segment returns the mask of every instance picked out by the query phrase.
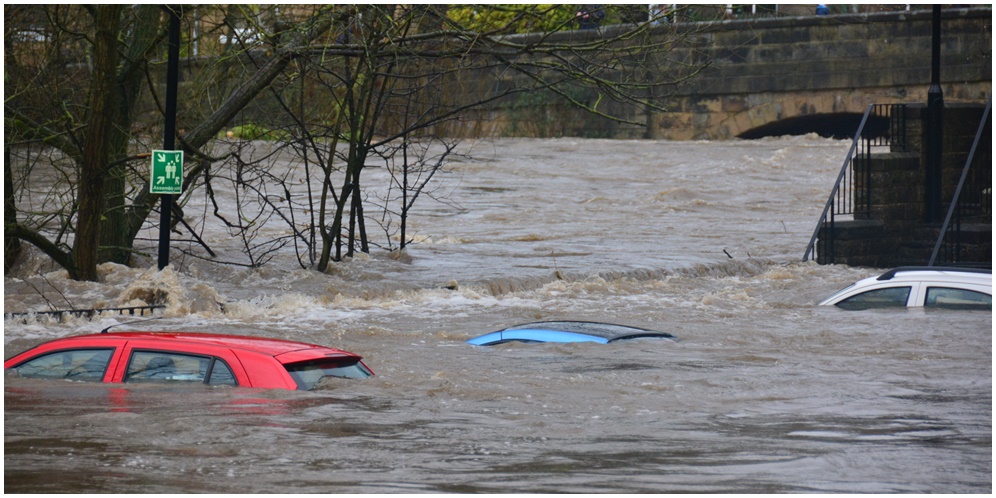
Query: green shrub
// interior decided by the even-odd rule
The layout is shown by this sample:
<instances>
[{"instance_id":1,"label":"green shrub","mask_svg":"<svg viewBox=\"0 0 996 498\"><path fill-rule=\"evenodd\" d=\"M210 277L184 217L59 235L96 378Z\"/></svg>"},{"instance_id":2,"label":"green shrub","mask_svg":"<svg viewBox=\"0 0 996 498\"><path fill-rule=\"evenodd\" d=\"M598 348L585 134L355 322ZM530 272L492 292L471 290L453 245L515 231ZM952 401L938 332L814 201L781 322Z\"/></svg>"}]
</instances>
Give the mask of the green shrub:
<instances>
[{"instance_id":1,"label":"green shrub","mask_svg":"<svg viewBox=\"0 0 996 498\"><path fill-rule=\"evenodd\" d=\"M276 141L285 140L290 137L285 131L277 130L272 130L262 126L250 123L242 125L234 126L225 133L230 138L236 138L246 140L259 140Z\"/></svg>"}]
</instances>

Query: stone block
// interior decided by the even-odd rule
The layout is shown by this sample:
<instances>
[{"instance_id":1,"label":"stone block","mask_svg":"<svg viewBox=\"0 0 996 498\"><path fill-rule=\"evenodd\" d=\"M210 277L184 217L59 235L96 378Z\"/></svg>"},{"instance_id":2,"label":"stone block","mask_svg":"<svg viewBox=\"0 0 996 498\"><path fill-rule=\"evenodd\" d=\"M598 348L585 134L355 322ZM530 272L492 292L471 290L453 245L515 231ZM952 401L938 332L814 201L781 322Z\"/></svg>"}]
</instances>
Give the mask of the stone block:
<instances>
[{"instance_id":1,"label":"stone block","mask_svg":"<svg viewBox=\"0 0 996 498\"><path fill-rule=\"evenodd\" d=\"M776 29L766 30L759 33L760 39L762 45L803 43L811 41L810 30L803 28L797 29Z\"/></svg>"},{"instance_id":2,"label":"stone block","mask_svg":"<svg viewBox=\"0 0 996 498\"><path fill-rule=\"evenodd\" d=\"M869 216L873 219L880 220L887 223L914 223L923 219L923 206L921 202L913 202L909 203L881 204L871 204Z\"/></svg>"},{"instance_id":3,"label":"stone block","mask_svg":"<svg viewBox=\"0 0 996 498\"><path fill-rule=\"evenodd\" d=\"M881 221L875 220L866 221L854 220L855 221L846 220L835 222L832 228L827 224L820 228L818 237L824 239L830 236L830 231L833 230L833 236L838 240L860 240L871 238L881 237L884 232L884 225Z\"/></svg>"},{"instance_id":4,"label":"stone block","mask_svg":"<svg viewBox=\"0 0 996 498\"><path fill-rule=\"evenodd\" d=\"M923 189L914 187L900 185L888 184L889 185L871 189L870 196L874 205L913 204L920 202L923 198Z\"/></svg>"},{"instance_id":5,"label":"stone block","mask_svg":"<svg viewBox=\"0 0 996 498\"><path fill-rule=\"evenodd\" d=\"M923 173L918 169L911 171L907 170L893 171L886 171L872 170L869 180L870 186L873 188L884 185L910 185L914 186L923 184ZM863 187L864 175L859 174L855 176L855 185Z\"/></svg>"},{"instance_id":6,"label":"stone block","mask_svg":"<svg viewBox=\"0 0 996 498\"><path fill-rule=\"evenodd\" d=\"M735 113L747 111L750 107L747 102L746 99L741 96L726 96L721 99L721 104L717 110L713 111L731 112Z\"/></svg>"}]
</instances>

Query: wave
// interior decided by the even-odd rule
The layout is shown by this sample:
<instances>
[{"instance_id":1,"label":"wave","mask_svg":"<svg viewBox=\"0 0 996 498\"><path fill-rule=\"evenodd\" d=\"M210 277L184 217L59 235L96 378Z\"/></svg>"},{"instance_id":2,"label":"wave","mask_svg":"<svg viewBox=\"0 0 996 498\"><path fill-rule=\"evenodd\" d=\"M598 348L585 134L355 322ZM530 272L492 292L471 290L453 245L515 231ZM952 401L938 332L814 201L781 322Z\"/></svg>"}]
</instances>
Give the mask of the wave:
<instances>
[{"instance_id":1,"label":"wave","mask_svg":"<svg viewBox=\"0 0 996 498\"><path fill-rule=\"evenodd\" d=\"M504 277L487 280L469 286L483 289L493 296L500 296L519 292L536 290L554 282L561 281L568 283L584 282L594 280L611 281L628 280L640 282L662 280L674 276L689 278L754 277L777 263L766 259L748 259L746 260L732 260L714 263L698 264L688 267L651 269L634 269L591 272L576 272L572 273L557 271L545 276L515 277Z\"/></svg>"}]
</instances>

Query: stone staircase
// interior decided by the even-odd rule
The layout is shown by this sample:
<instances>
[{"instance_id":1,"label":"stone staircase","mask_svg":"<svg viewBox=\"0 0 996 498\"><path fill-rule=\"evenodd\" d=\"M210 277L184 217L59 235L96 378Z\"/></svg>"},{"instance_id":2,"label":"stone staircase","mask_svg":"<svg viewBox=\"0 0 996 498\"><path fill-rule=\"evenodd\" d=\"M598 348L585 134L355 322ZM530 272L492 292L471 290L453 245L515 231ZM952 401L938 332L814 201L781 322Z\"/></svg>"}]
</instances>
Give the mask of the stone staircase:
<instances>
[{"instance_id":1,"label":"stone staircase","mask_svg":"<svg viewBox=\"0 0 996 498\"><path fill-rule=\"evenodd\" d=\"M924 265L930 260L943 224L925 222L925 161L923 151L924 117L925 107L911 106L906 125L909 134L903 150L872 154L852 160L853 176L852 194L854 206L851 219L840 219L822 225L818 233L820 240L832 239L833 250L826 254L816 254L818 263L883 268ZM991 165L991 133L984 138L981 165L984 170L976 172L976 178L962 190L962 198L974 199L957 225L957 243L945 244L946 257L935 264L955 263L965 265L991 267L992 256ZM983 114L981 107L969 105L956 105L945 108L942 196L945 214L951 202Z\"/></svg>"}]
</instances>

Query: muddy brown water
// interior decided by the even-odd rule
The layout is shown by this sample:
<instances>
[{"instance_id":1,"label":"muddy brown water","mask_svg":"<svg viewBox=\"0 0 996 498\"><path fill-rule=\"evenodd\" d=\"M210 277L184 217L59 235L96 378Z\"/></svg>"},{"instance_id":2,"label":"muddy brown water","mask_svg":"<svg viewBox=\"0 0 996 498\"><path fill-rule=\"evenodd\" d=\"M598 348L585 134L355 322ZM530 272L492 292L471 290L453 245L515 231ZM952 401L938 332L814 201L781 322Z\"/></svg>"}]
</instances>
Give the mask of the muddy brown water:
<instances>
[{"instance_id":1,"label":"muddy brown water","mask_svg":"<svg viewBox=\"0 0 996 498\"><path fill-rule=\"evenodd\" d=\"M851 312L814 306L824 296L878 270L802 263L801 257L849 143L810 136L723 142L687 142L560 139L475 142L439 181L441 201L416 205L412 226L417 241L401 259L378 252L336 265L326 276L297 268L292 254L282 254L261 270L222 267L179 256L166 271L105 265L101 283L76 283L41 263L5 278L5 313L70 303L78 307L128 305L156 291L169 294L169 306L158 320L119 327L140 330L188 330L275 336L335 346L362 354L378 376L361 381L334 381L308 392L158 385L100 385L5 377L5 492L412 493L428 492L985 493L992 491L992 312L889 310ZM678 336L678 342L645 340L608 344L509 344L491 348L468 346L465 339L513 324L557 319L605 321L662 330ZM6 357L43 340L101 329L130 320L117 315L89 319L4 321ZM238 246L224 230L208 228L205 238L226 257L237 258Z\"/></svg>"}]
</instances>

